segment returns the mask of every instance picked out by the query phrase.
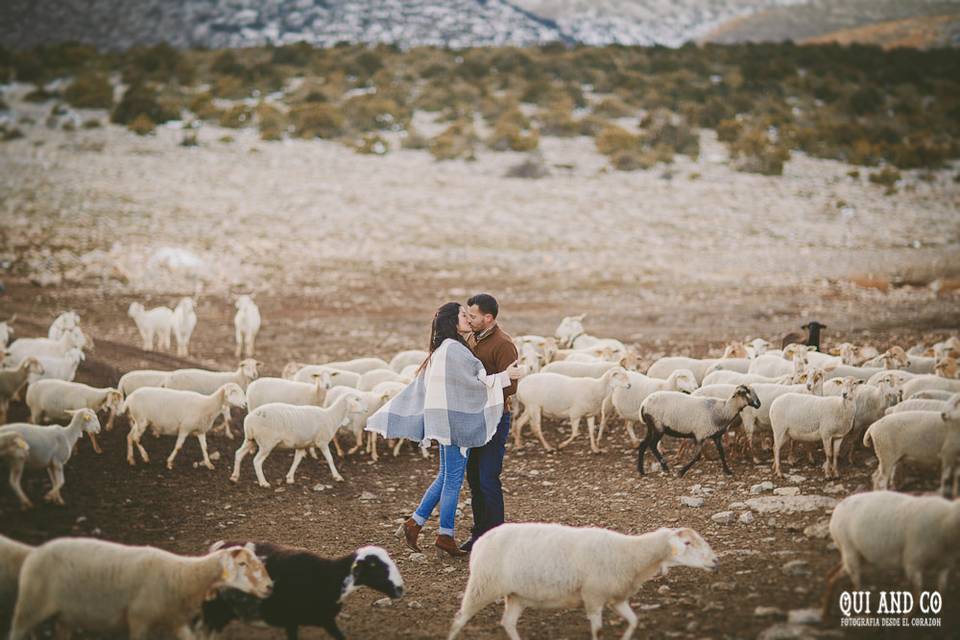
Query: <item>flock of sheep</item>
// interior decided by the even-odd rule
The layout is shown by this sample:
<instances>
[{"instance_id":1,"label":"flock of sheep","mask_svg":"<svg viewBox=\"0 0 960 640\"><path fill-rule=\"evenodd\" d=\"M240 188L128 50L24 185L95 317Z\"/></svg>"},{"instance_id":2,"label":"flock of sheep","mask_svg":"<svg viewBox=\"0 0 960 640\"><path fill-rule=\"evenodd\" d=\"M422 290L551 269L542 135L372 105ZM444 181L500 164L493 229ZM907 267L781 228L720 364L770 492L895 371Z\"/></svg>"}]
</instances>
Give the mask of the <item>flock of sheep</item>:
<instances>
[{"instance_id":1,"label":"flock of sheep","mask_svg":"<svg viewBox=\"0 0 960 640\"><path fill-rule=\"evenodd\" d=\"M524 370L515 398L514 444L519 449L528 424L544 448L551 450L542 428L544 417L570 421L571 433L558 447L571 445L585 420L591 450L599 453L607 424L622 419L629 441L638 448L638 473L646 474L645 455L649 449L663 473L669 469L660 444L666 435L692 444L680 476L700 459L708 439L717 448L723 472L730 474L724 446L758 462L768 440L772 446L772 472L780 476L783 445L822 445L825 477L839 477L842 452L853 465L855 448L871 445L878 461L873 492L851 496L835 508L829 529L841 552L842 564L830 579L825 608L838 578L845 573L859 589L864 565L899 569L921 591L926 573L936 572L941 590L960 551L953 542L960 536L960 501L954 501L960 469L960 382L957 378L960 339L884 351L842 343L832 355L820 351L818 334L775 350L765 339L730 343L720 358L663 357L640 374L637 351L619 341L586 334L582 316L565 317L552 337L521 335L515 341ZM93 345L74 311L58 316L46 337L11 340L11 326L0 322L0 341L6 346L0 380L2 423L11 400L24 401L31 421L0 426L0 458L9 468L10 485L25 509L33 504L20 485L24 469L46 469L52 484L45 500L63 505L64 468L83 433L88 433L98 454L99 412L106 412L106 429L112 429L117 414L128 418L127 459L130 465L151 459L140 439L147 432L176 439L165 465L171 470L187 437L197 437L204 467L213 468L206 435L217 431L232 439L232 409L247 410L230 480L238 483L243 460L250 453L259 485L269 487L262 465L273 450L292 450L294 456L285 481L292 484L303 457L321 452L335 480L342 481L329 446L345 456L337 437L348 432L356 440L350 454L363 449L366 419L412 380L425 351L398 352L389 362L376 356L320 364L288 363L281 377L262 377L253 353L261 318L254 300L242 295L235 315L237 370L138 370L125 373L115 388L95 388L72 381L85 350ZM386 552L373 546L356 551L334 574L339 577L322 621L303 614L273 616L270 601L289 614L296 599L278 579L280 569L242 546L214 550L201 558L187 559L154 549L125 547L94 540L58 540L33 549L0 537L0 621L21 583L12 636L18 640L46 618L56 614L63 625L96 630L123 628L135 638L159 624L187 637L214 633L232 619L259 620L294 631L300 624L320 625L342 638L334 620L342 597L361 583L398 598L403 581ZM710 569L717 561L708 544L691 529L664 529L640 536L541 524L508 524L486 534L473 549L469 582L450 634L452 638L478 610L506 595L503 628L515 640L517 620L525 607L584 605L595 638L607 604L628 622L627 639L638 623L628 601L645 580L675 564ZM180 355L187 355L197 319L194 301L184 297L174 310L129 305L145 349L169 349L172 333ZM889 491L899 464L906 461L939 468L942 497L916 497ZM96 583L97 565L87 559L100 558L127 582L110 586L97 596L129 605L125 620L110 607L68 605L79 584ZM310 564L338 562L272 546L293 568L289 581L301 580ZM197 572L185 595L167 583L175 571ZM355 567L375 558L379 578L358 582ZM171 588L180 599L167 595L138 609L142 599ZM366 450L374 461L378 458L376 435L366 434ZM216 607L203 601L210 593L218 594ZM260 604L251 609L235 591ZM550 571L530 570L537 563L548 563ZM641 440L633 429L637 421L645 428ZM174 601L191 611L168 611ZM726 442L736 432L740 443Z\"/></svg>"}]
</instances>

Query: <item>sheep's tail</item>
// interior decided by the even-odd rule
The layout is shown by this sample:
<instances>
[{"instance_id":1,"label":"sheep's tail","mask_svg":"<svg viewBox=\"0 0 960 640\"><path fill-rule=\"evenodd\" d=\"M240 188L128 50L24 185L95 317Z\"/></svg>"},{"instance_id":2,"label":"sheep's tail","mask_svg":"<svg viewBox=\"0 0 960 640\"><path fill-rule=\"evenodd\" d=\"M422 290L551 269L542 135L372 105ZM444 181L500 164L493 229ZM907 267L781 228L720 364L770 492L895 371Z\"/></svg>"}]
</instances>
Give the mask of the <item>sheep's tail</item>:
<instances>
[{"instance_id":1,"label":"sheep's tail","mask_svg":"<svg viewBox=\"0 0 960 640\"><path fill-rule=\"evenodd\" d=\"M865 447L872 447L871 440L871 434L872 424L871 427L867 429L864 435L863 439L863 443Z\"/></svg>"}]
</instances>

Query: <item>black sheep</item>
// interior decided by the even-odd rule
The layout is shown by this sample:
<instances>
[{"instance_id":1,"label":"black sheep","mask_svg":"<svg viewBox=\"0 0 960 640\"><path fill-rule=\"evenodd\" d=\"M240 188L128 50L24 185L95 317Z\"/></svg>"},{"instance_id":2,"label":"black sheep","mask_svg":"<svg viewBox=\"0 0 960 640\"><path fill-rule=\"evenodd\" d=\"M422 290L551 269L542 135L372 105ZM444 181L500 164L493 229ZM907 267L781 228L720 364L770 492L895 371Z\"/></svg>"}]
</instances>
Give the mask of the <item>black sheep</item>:
<instances>
[{"instance_id":1,"label":"black sheep","mask_svg":"<svg viewBox=\"0 0 960 640\"><path fill-rule=\"evenodd\" d=\"M206 633L222 631L230 621L237 619L247 622L260 622L285 629L289 640L297 639L299 626L317 626L325 629L338 640L345 637L337 625L336 618L347 595L363 585L381 592L392 598L400 598L404 590L402 578L395 564L383 548L372 546L362 547L355 552L337 559L326 559L306 550L269 543L255 542L255 551L264 563L274 585L271 595L265 599L259 599L234 589L220 589L204 603L199 627ZM211 546L211 550L246 544L240 541L220 541Z\"/></svg>"},{"instance_id":2,"label":"black sheep","mask_svg":"<svg viewBox=\"0 0 960 640\"><path fill-rule=\"evenodd\" d=\"M785 348L792 343L803 344L814 347L818 351L820 351L821 341L820 331L827 329L827 326L815 320L801 326L801 329L807 331L806 337L796 332L789 333L784 336L781 341L781 348Z\"/></svg>"}]
</instances>

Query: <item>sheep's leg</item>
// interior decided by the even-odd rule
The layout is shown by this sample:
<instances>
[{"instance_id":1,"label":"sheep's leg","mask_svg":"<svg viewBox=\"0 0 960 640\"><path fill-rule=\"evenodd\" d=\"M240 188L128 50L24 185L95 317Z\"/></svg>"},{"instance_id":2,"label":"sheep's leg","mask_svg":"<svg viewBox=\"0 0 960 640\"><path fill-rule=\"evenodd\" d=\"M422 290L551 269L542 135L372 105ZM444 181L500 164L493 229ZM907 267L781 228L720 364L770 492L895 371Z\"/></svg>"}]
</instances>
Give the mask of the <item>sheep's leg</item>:
<instances>
[{"instance_id":1,"label":"sheep's leg","mask_svg":"<svg viewBox=\"0 0 960 640\"><path fill-rule=\"evenodd\" d=\"M238 327L235 334L236 340L235 358L240 358L242 352L243 340L243 333Z\"/></svg>"},{"instance_id":2,"label":"sheep's leg","mask_svg":"<svg viewBox=\"0 0 960 640\"><path fill-rule=\"evenodd\" d=\"M255 449L255 442L252 440L245 440L241 446L237 450L235 454L235 462L233 472L230 477L230 481L235 483L239 481L241 464L243 459Z\"/></svg>"},{"instance_id":3,"label":"sheep's leg","mask_svg":"<svg viewBox=\"0 0 960 640\"><path fill-rule=\"evenodd\" d=\"M245 351L247 359L253 357L255 349L255 335L256 334L252 333L246 337L245 344L246 351Z\"/></svg>"},{"instance_id":4,"label":"sheep's leg","mask_svg":"<svg viewBox=\"0 0 960 640\"><path fill-rule=\"evenodd\" d=\"M253 462L259 485L265 488L270 488L270 484L266 479L263 472L263 463L270 454L272 450L272 447L268 449L260 445L258 451L254 458Z\"/></svg>"},{"instance_id":5,"label":"sheep's leg","mask_svg":"<svg viewBox=\"0 0 960 640\"><path fill-rule=\"evenodd\" d=\"M821 612L821 622L826 623L830 615L832 607L834 594L836 593L837 583L840 578L845 575L844 564L841 562L828 574L826 584L825 590L822 601Z\"/></svg>"},{"instance_id":6,"label":"sheep's leg","mask_svg":"<svg viewBox=\"0 0 960 640\"><path fill-rule=\"evenodd\" d=\"M367 439L368 447L368 453L370 454L372 462L377 462L379 458L378 449L378 434L371 432Z\"/></svg>"},{"instance_id":7,"label":"sheep's leg","mask_svg":"<svg viewBox=\"0 0 960 640\"><path fill-rule=\"evenodd\" d=\"M553 447L547 442L543 434L542 427L542 411L540 407L533 407L528 409L531 413L531 427L533 430L535 435L539 440L546 451L552 451Z\"/></svg>"},{"instance_id":8,"label":"sheep's leg","mask_svg":"<svg viewBox=\"0 0 960 640\"><path fill-rule=\"evenodd\" d=\"M394 457L398 456L401 450L405 440L401 438L397 438L392 451Z\"/></svg>"},{"instance_id":9,"label":"sheep's leg","mask_svg":"<svg viewBox=\"0 0 960 640\"><path fill-rule=\"evenodd\" d=\"M596 605L588 606L587 611L587 617L590 623L592 640L598 640L599 633L602 626L602 621L603 605Z\"/></svg>"},{"instance_id":10,"label":"sheep's leg","mask_svg":"<svg viewBox=\"0 0 960 640\"><path fill-rule=\"evenodd\" d=\"M9 483L12 489L19 499L21 504L21 508L25 510L33 507L33 505L22 489L21 484L21 480L24 467L25 461L15 461L10 463L9 476Z\"/></svg>"},{"instance_id":11,"label":"sheep's leg","mask_svg":"<svg viewBox=\"0 0 960 640\"><path fill-rule=\"evenodd\" d=\"M732 471L729 467L726 460L722 439L722 434L718 434L712 437L718 452L722 468L726 475L733 475Z\"/></svg>"},{"instance_id":12,"label":"sheep's leg","mask_svg":"<svg viewBox=\"0 0 960 640\"><path fill-rule=\"evenodd\" d=\"M772 468L773 472L782 479L783 475L781 470L780 461L781 456L780 453L784 443L782 439L786 438L786 434L779 435L777 431L774 431L774 441L773 446L774 462Z\"/></svg>"},{"instance_id":13,"label":"sheep's leg","mask_svg":"<svg viewBox=\"0 0 960 640\"><path fill-rule=\"evenodd\" d=\"M599 438L595 437L596 425L594 416L587 416L587 427L591 450L594 453L603 453L599 446Z\"/></svg>"},{"instance_id":14,"label":"sheep's leg","mask_svg":"<svg viewBox=\"0 0 960 640\"><path fill-rule=\"evenodd\" d=\"M823 468L826 478L831 479L833 471L832 463L834 454L833 449L833 438L829 435L822 436L822 440L825 456L825 460L823 464Z\"/></svg>"},{"instance_id":15,"label":"sheep's leg","mask_svg":"<svg viewBox=\"0 0 960 640\"><path fill-rule=\"evenodd\" d=\"M135 444L144 462L149 463L150 461L147 453L140 441L142 436L145 432L149 425L148 423L143 424L142 426L135 422L131 423L131 429L128 435L128 463L135 466L135 459L132 452L129 448L129 442Z\"/></svg>"},{"instance_id":16,"label":"sheep's leg","mask_svg":"<svg viewBox=\"0 0 960 640\"><path fill-rule=\"evenodd\" d=\"M293 461L286 477L286 484L294 484L296 470L302 460L306 456L306 451L302 449L295 450Z\"/></svg>"},{"instance_id":17,"label":"sheep's leg","mask_svg":"<svg viewBox=\"0 0 960 640\"><path fill-rule=\"evenodd\" d=\"M141 330L141 334L143 345L143 350L148 351L152 351L153 337L152 332L147 329Z\"/></svg>"},{"instance_id":18,"label":"sheep's leg","mask_svg":"<svg viewBox=\"0 0 960 640\"><path fill-rule=\"evenodd\" d=\"M601 411L601 417L599 427L597 434L597 443L599 444L602 440L606 425L608 414L613 410L612 401L612 394L607 396L606 396L602 402Z\"/></svg>"},{"instance_id":19,"label":"sheep's leg","mask_svg":"<svg viewBox=\"0 0 960 640\"><path fill-rule=\"evenodd\" d=\"M624 426L628 435L630 442L632 448L637 448L641 442L636 435L634 428L634 421L625 419L624 422Z\"/></svg>"},{"instance_id":20,"label":"sheep's leg","mask_svg":"<svg viewBox=\"0 0 960 640\"><path fill-rule=\"evenodd\" d=\"M231 429L232 413L230 406L227 406L222 409L221 416L223 420L223 427L224 435L230 440L235 439Z\"/></svg>"},{"instance_id":21,"label":"sheep's leg","mask_svg":"<svg viewBox=\"0 0 960 640\"><path fill-rule=\"evenodd\" d=\"M214 466L209 457L207 447L206 434L202 433L198 433L196 436L201 448L203 459L202 465L209 469L213 471Z\"/></svg>"},{"instance_id":22,"label":"sheep's leg","mask_svg":"<svg viewBox=\"0 0 960 640\"><path fill-rule=\"evenodd\" d=\"M614 610L627 622L627 628L621 638L621 640L630 640L632 637L638 622L638 618L634 611L631 608L628 600L624 600L613 605Z\"/></svg>"},{"instance_id":23,"label":"sheep's leg","mask_svg":"<svg viewBox=\"0 0 960 640\"><path fill-rule=\"evenodd\" d=\"M112 431L114 425L114 421L116 417L116 412L113 408L108 411L107 423L104 426L105 431Z\"/></svg>"},{"instance_id":24,"label":"sheep's leg","mask_svg":"<svg viewBox=\"0 0 960 640\"><path fill-rule=\"evenodd\" d=\"M706 441L704 440L698 443L697 449L692 459L684 466L680 470L677 477L683 477L688 470L701 458L703 451L704 446ZM718 450L720 446L718 442Z\"/></svg>"},{"instance_id":25,"label":"sheep's leg","mask_svg":"<svg viewBox=\"0 0 960 640\"><path fill-rule=\"evenodd\" d=\"M579 434L581 417L579 416L570 416L571 424L571 435L565 440L558 445L558 449L562 449L569 445Z\"/></svg>"},{"instance_id":26,"label":"sheep's leg","mask_svg":"<svg viewBox=\"0 0 960 640\"><path fill-rule=\"evenodd\" d=\"M54 462L48 468L48 473L51 479L52 487L50 491L43 497L45 501L54 503L59 505L64 506L64 501L60 493L60 489L65 483L62 464Z\"/></svg>"},{"instance_id":27,"label":"sheep's leg","mask_svg":"<svg viewBox=\"0 0 960 640\"><path fill-rule=\"evenodd\" d=\"M321 626L336 640L345 640L345 636L339 628L336 622L336 619L331 617L327 623ZM288 631L288 640L291 640L289 633L289 628ZM297 640L295 635L292 640Z\"/></svg>"},{"instance_id":28,"label":"sheep's leg","mask_svg":"<svg viewBox=\"0 0 960 640\"><path fill-rule=\"evenodd\" d=\"M340 444L338 439L339 431L334 434L333 438L333 442L338 458L344 458L344 452Z\"/></svg>"},{"instance_id":29,"label":"sheep's leg","mask_svg":"<svg viewBox=\"0 0 960 640\"><path fill-rule=\"evenodd\" d=\"M357 452L363 447L364 443L364 431L360 430L355 436L355 444L352 448L347 451L347 455L352 455Z\"/></svg>"},{"instance_id":30,"label":"sheep's leg","mask_svg":"<svg viewBox=\"0 0 960 640\"><path fill-rule=\"evenodd\" d=\"M308 452L311 457L315 460L319 459L315 447L312 446L308 448Z\"/></svg>"},{"instance_id":31,"label":"sheep's leg","mask_svg":"<svg viewBox=\"0 0 960 640\"><path fill-rule=\"evenodd\" d=\"M331 473L337 482L345 481L336 468L334 462L329 446L329 443L323 442L319 444L321 452L326 460Z\"/></svg>"},{"instance_id":32,"label":"sheep's leg","mask_svg":"<svg viewBox=\"0 0 960 640\"><path fill-rule=\"evenodd\" d=\"M484 591L482 587L477 587L475 582L472 586L469 582L459 609L455 616L448 636L448 640L454 640L463 628L477 613L497 599L497 595ZM509 601L511 597L507 596L506 600Z\"/></svg>"},{"instance_id":33,"label":"sheep's leg","mask_svg":"<svg viewBox=\"0 0 960 640\"><path fill-rule=\"evenodd\" d=\"M530 420L531 411L529 407L526 407L524 411L517 419L513 425L512 428L514 439L514 448L519 449L523 448L522 433L523 428Z\"/></svg>"},{"instance_id":34,"label":"sheep's leg","mask_svg":"<svg viewBox=\"0 0 960 640\"><path fill-rule=\"evenodd\" d=\"M31 408L30 416L28 420L32 424L38 425L42 424L41 421L43 417L43 413L42 409L38 408ZM6 407L3 407L3 412L5 418Z\"/></svg>"},{"instance_id":35,"label":"sheep's leg","mask_svg":"<svg viewBox=\"0 0 960 640\"><path fill-rule=\"evenodd\" d=\"M663 434L652 427L648 426L648 437L645 443L651 450L652 453L660 465L662 471L667 472L669 471L669 466L659 450L659 445L662 438ZM638 464L642 465L643 456L641 452L639 457ZM641 444L641 450L645 445Z\"/></svg>"},{"instance_id":36,"label":"sheep's leg","mask_svg":"<svg viewBox=\"0 0 960 640\"><path fill-rule=\"evenodd\" d=\"M518 621L525 607L519 602L517 597L506 596L505 601L505 606L503 615L501 619L501 625L511 640L521 640L517 628Z\"/></svg>"},{"instance_id":37,"label":"sheep's leg","mask_svg":"<svg viewBox=\"0 0 960 640\"><path fill-rule=\"evenodd\" d=\"M188 434L184 431L180 431L177 436L175 446L169 457L167 458L166 465L168 470L172 470L173 468L175 458L181 449L185 441Z\"/></svg>"},{"instance_id":38,"label":"sheep's leg","mask_svg":"<svg viewBox=\"0 0 960 640\"><path fill-rule=\"evenodd\" d=\"M92 433L88 433L90 438L93 450L98 454L102 454L102 450L98 443L97 439L96 434Z\"/></svg>"}]
</instances>

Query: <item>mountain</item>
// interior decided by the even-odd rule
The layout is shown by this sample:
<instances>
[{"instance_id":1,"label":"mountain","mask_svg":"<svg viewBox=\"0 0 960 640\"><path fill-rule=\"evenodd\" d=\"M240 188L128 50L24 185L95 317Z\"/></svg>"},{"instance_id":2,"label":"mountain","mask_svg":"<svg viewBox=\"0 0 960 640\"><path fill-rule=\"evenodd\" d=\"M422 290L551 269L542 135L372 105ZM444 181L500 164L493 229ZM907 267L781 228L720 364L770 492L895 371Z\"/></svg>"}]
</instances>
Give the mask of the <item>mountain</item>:
<instances>
[{"instance_id":1,"label":"mountain","mask_svg":"<svg viewBox=\"0 0 960 640\"><path fill-rule=\"evenodd\" d=\"M874 23L960 13L960 0L2 0L0 8L0 45L15 48L72 40L114 50L164 41L179 47L223 48L306 42L327 47L341 41L396 44L400 46L433 45L455 47L502 45L531 45L555 41L600 45L609 43L677 46L689 40L728 42L814 38L842 30L849 32ZM955 20L942 27L949 42Z\"/></svg>"}]
</instances>

